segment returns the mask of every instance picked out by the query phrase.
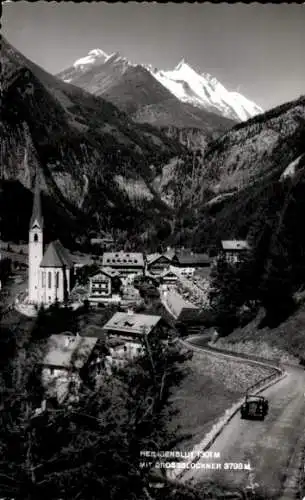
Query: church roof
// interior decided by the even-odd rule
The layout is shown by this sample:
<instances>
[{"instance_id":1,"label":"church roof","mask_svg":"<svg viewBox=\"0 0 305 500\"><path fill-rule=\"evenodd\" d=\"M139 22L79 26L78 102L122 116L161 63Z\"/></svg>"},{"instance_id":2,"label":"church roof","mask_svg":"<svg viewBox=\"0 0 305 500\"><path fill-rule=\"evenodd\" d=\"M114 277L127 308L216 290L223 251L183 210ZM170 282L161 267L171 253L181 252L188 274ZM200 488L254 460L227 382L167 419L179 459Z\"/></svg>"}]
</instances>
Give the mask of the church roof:
<instances>
[{"instance_id":1,"label":"church roof","mask_svg":"<svg viewBox=\"0 0 305 500\"><path fill-rule=\"evenodd\" d=\"M33 205L32 215L30 221L30 228L32 228L36 221L39 225L40 229L44 228L43 227L43 218L42 214L41 201L40 190L39 181L37 176L36 174L35 187Z\"/></svg>"},{"instance_id":2,"label":"church roof","mask_svg":"<svg viewBox=\"0 0 305 500\"><path fill-rule=\"evenodd\" d=\"M61 267L71 268L73 265L71 258L67 250L63 246L59 240L57 240L50 243L47 248L46 252L44 254L40 267L52 267L63 268Z\"/></svg>"}]
</instances>

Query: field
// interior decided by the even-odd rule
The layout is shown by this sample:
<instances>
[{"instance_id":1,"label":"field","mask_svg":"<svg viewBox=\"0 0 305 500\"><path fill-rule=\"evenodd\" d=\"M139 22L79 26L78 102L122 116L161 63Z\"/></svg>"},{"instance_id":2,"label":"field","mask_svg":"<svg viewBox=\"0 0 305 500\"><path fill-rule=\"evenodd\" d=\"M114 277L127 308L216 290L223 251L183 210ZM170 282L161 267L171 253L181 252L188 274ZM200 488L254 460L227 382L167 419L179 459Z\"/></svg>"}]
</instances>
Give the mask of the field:
<instances>
[{"instance_id":1,"label":"field","mask_svg":"<svg viewBox=\"0 0 305 500\"><path fill-rule=\"evenodd\" d=\"M182 450L191 450L195 444L199 443L217 420L222 417L226 410L245 394L247 388L259 380L269 375L271 371L262 367L256 367L207 354L195 351L192 360L188 362L189 373L180 387L174 392L172 399L179 413L172 421L170 426L181 425L181 434L192 434L183 440L179 447Z\"/></svg>"}]
</instances>

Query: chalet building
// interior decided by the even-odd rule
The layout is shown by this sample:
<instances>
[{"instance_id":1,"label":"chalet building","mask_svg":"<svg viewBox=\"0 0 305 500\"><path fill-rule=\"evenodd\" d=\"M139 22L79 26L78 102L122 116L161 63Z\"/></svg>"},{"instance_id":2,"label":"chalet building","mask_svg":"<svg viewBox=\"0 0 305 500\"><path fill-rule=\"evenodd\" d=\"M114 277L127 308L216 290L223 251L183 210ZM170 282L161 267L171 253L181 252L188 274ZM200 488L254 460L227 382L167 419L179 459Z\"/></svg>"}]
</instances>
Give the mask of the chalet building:
<instances>
[{"instance_id":1,"label":"chalet building","mask_svg":"<svg viewBox=\"0 0 305 500\"><path fill-rule=\"evenodd\" d=\"M119 252L105 252L103 255L102 264L102 268L109 267L118 272L119 276L122 278L126 278L132 275L144 275L144 267L145 269L143 254L141 253L128 253L121 251Z\"/></svg>"},{"instance_id":2,"label":"chalet building","mask_svg":"<svg viewBox=\"0 0 305 500\"><path fill-rule=\"evenodd\" d=\"M93 276L89 278L89 295L88 300L92 303L108 302L114 299L118 296L118 290L120 283L119 272L110 267L102 267L100 272Z\"/></svg>"},{"instance_id":3,"label":"chalet building","mask_svg":"<svg viewBox=\"0 0 305 500\"><path fill-rule=\"evenodd\" d=\"M232 264L239 262L241 258L250 248L249 243L245 240L222 240L221 243L221 255L224 255L227 261L227 262L234 263Z\"/></svg>"},{"instance_id":4,"label":"chalet building","mask_svg":"<svg viewBox=\"0 0 305 500\"><path fill-rule=\"evenodd\" d=\"M211 264L209 256L206 254L201 254L190 252L182 251L184 252L177 252L173 255L171 260L172 270L176 270L182 275L193 275L196 270L201 269L208 269Z\"/></svg>"},{"instance_id":5,"label":"chalet building","mask_svg":"<svg viewBox=\"0 0 305 500\"><path fill-rule=\"evenodd\" d=\"M146 257L146 267L145 274L149 275L150 276L160 276L165 270L169 269L169 268L171 264L171 259L166 256L159 253L154 253L156 254L148 254Z\"/></svg>"},{"instance_id":6,"label":"chalet building","mask_svg":"<svg viewBox=\"0 0 305 500\"><path fill-rule=\"evenodd\" d=\"M76 395L82 381L82 371L92 356L97 340L96 338L83 337L79 335L73 335L57 334L49 337L47 345L47 352L42 363L42 382L49 396L56 397L59 403L63 402L70 396Z\"/></svg>"},{"instance_id":7,"label":"chalet building","mask_svg":"<svg viewBox=\"0 0 305 500\"><path fill-rule=\"evenodd\" d=\"M138 314L129 311L127 312L117 312L103 327L110 342L117 342L117 344L109 349L109 356L106 357L106 362L105 366L107 373L111 372L113 366L121 368L134 358L141 356L144 352L144 348L143 341L150 335L161 327L163 321L161 316Z\"/></svg>"},{"instance_id":8,"label":"chalet building","mask_svg":"<svg viewBox=\"0 0 305 500\"><path fill-rule=\"evenodd\" d=\"M169 269L165 269L161 275L160 274L160 279L161 285L165 286L169 286L174 285L176 284L179 278L177 274L171 265Z\"/></svg>"},{"instance_id":9,"label":"chalet building","mask_svg":"<svg viewBox=\"0 0 305 500\"><path fill-rule=\"evenodd\" d=\"M161 316L153 315L139 314L130 311L126 312L118 312L102 327L110 338L118 338L126 342L126 348L127 352L131 353L138 349L142 344L143 339L150 335L158 330L161 334L162 324L162 320Z\"/></svg>"}]
</instances>

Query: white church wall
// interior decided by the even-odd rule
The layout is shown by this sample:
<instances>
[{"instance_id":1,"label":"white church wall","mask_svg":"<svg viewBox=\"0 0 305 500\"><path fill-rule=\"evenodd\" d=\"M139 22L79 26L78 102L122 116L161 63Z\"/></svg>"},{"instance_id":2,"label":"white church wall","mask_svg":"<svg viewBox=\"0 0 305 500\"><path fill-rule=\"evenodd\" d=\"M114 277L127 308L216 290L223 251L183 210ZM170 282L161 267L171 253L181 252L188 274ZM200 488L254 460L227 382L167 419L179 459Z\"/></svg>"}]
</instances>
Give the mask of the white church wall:
<instances>
[{"instance_id":1,"label":"white church wall","mask_svg":"<svg viewBox=\"0 0 305 500\"><path fill-rule=\"evenodd\" d=\"M40 295L40 301L45 304L49 304L53 303L57 301L62 302L64 301L64 289L66 285L67 289L67 292L70 293L70 271L59 268L46 267L41 269L41 283L42 283ZM66 274L66 280L64 280L64 271Z\"/></svg>"}]
</instances>

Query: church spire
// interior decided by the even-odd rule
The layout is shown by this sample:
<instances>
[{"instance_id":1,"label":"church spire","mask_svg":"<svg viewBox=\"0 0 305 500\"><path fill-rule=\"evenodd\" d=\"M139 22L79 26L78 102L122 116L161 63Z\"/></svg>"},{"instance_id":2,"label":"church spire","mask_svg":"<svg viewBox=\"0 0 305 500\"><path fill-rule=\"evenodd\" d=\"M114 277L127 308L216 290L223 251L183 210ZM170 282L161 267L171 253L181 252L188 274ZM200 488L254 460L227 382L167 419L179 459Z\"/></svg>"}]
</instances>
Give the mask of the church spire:
<instances>
[{"instance_id":1,"label":"church spire","mask_svg":"<svg viewBox=\"0 0 305 500\"><path fill-rule=\"evenodd\" d=\"M32 228L36 221L41 229L43 228L43 219L41 205L40 187L38 170L37 172L36 170L35 182L35 186L34 197L32 214L30 222L30 228Z\"/></svg>"}]
</instances>

